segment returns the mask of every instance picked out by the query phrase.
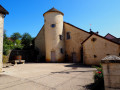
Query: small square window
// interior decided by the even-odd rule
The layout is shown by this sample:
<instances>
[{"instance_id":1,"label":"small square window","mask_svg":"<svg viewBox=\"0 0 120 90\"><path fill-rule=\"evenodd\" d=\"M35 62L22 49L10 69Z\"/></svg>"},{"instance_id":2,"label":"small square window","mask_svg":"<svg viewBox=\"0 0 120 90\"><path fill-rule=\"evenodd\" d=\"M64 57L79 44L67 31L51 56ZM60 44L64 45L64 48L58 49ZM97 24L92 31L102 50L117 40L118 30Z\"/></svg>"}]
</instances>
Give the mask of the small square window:
<instances>
[{"instance_id":1,"label":"small square window","mask_svg":"<svg viewBox=\"0 0 120 90\"><path fill-rule=\"evenodd\" d=\"M63 55L64 51L63 48L60 48L60 51Z\"/></svg>"},{"instance_id":2,"label":"small square window","mask_svg":"<svg viewBox=\"0 0 120 90\"><path fill-rule=\"evenodd\" d=\"M71 38L70 33L71 32L67 32L67 39L70 39Z\"/></svg>"},{"instance_id":3,"label":"small square window","mask_svg":"<svg viewBox=\"0 0 120 90\"><path fill-rule=\"evenodd\" d=\"M55 24L51 24L51 26L53 29L56 25Z\"/></svg>"},{"instance_id":4,"label":"small square window","mask_svg":"<svg viewBox=\"0 0 120 90\"><path fill-rule=\"evenodd\" d=\"M91 41L95 42L97 39L96 38L92 38Z\"/></svg>"},{"instance_id":5,"label":"small square window","mask_svg":"<svg viewBox=\"0 0 120 90\"><path fill-rule=\"evenodd\" d=\"M61 35L59 35L60 40L63 40L63 36Z\"/></svg>"},{"instance_id":6,"label":"small square window","mask_svg":"<svg viewBox=\"0 0 120 90\"><path fill-rule=\"evenodd\" d=\"M94 58L97 58L96 54L95 56L94 54Z\"/></svg>"}]
</instances>

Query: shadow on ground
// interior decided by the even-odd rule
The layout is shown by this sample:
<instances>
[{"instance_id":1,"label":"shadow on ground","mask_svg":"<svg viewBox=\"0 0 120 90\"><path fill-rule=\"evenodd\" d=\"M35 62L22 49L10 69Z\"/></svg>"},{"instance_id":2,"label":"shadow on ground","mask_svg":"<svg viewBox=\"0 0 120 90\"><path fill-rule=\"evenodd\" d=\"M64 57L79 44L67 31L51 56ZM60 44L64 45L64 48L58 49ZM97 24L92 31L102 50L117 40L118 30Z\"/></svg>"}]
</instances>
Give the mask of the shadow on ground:
<instances>
[{"instance_id":1,"label":"shadow on ground","mask_svg":"<svg viewBox=\"0 0 120 90\"><path fill-rule=\"evenodd\" d=\"M65 65L65 67L69 67L74 69L75 68L90 68L92 66L85 65L78 63L73 63L69 65Z\"/></svg>"},{"instance_id":2,"label":"shadow on ground","mask_svg":"<svg viewBox=\"0 0 120 90\"><path fill-rule=\"evenodd\" d=\"M68 74L76 72L93 72L93 70L89 70L87 71L67 71L55 72L50 72L53 73L59 73L64 74Z\"/></svg>"},{"instance_id":3,"label":"shadow on ground","mask_svg":"<svg viewBox=\"0 0 120 90\"><path fill-rule=\"evenodd\" d=\"M91 66L87 66L82 64L71 63L73 64L68 65L64 65L65 67L69 67L73 69L57 72L50 72L52 73L56 74L54 73L64 74L68 74L78 72L84 72L82 73L87 72L93 72L95 70L77 70L77 68L91 68Z\"/></svg>"}]
</instances>

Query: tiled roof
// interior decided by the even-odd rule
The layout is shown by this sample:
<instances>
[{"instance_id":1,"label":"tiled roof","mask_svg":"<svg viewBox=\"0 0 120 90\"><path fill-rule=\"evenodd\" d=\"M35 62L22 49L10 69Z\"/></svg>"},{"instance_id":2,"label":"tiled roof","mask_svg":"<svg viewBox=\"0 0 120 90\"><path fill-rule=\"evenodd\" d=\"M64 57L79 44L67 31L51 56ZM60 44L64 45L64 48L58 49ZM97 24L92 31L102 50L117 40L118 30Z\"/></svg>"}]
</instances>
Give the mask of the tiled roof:
<instances>
[{"instance_id":1,"label":"tiled roof","mask_svg":"<svg viewBox=\"0 0 120 90\"><path fill-rule=\"evenodd\" d=\"M58 10L53 7L53 8L44 13L43 16L47 13L50 12L57 12L63 14L61 15L65 15L60 11Z\"/></svg>"},{"instance_id":2,"label":"tiled roof","mask_svg":"<svg viewBox=\"0 0 120 90\"><path fill-rule=\"evenodd\" d=\"M9 12L0 5L0 13L5 14L9 14Z\"/></svg>"}]
</instances>

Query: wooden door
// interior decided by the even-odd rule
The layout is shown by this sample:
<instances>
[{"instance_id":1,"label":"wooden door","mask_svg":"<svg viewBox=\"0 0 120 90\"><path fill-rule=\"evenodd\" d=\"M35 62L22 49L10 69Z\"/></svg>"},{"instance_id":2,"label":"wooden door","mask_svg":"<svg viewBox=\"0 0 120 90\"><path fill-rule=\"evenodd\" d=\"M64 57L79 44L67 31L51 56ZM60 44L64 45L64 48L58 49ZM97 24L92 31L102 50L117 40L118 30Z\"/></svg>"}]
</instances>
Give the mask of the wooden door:
<instances>
[{"instance_id":1,"label":"wooden door","mask_svg":"<svg viewBox=\"0 0 120 90\"><path fill-rule=\"evenodd\" d=\"M77 61L77 57L75 52L73 52L72 55L72 59L73 63L76 63Z\"/></svg>"},{"instance_id":2,"label":"wooden door","mask_svg":"<svg viewBox=\"0 0 120 90\"><path fill-rule=\"evenodd\" d=\"M56 60L56 58L55 51L51 51L51 62L55 62Z\"/></svg>"}]
</instances>

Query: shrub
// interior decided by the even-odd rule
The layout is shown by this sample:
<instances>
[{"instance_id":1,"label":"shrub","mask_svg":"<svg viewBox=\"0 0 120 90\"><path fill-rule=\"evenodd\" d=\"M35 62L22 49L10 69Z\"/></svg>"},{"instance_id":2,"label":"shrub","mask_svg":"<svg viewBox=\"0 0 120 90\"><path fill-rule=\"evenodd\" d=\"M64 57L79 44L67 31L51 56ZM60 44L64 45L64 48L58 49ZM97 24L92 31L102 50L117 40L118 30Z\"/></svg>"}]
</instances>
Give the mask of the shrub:
<instances>
[{"instance_id":1,"label":"shrub","mask_svg":"<svg viewBox=\"0 0 120 90\"><path fill-rule=\"evenodd\" d=\"M95 82L102 80L103 80L103 72L101 64L100 66L95 68L98 70L94 72L94 78Z\"/></svg>"},{"instance_id":2,"label":"shrub","mask_svg":"<svg viewBox=\"0 0 120 90\"><path fill-rule=\"evenodd\" d=\"M3 55L3 63L7 63L8 61L8 56Z\"/></svg>"}]
</instances>

